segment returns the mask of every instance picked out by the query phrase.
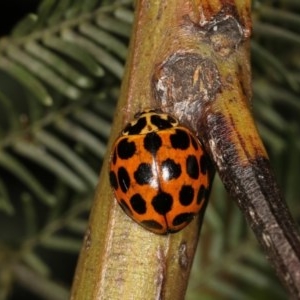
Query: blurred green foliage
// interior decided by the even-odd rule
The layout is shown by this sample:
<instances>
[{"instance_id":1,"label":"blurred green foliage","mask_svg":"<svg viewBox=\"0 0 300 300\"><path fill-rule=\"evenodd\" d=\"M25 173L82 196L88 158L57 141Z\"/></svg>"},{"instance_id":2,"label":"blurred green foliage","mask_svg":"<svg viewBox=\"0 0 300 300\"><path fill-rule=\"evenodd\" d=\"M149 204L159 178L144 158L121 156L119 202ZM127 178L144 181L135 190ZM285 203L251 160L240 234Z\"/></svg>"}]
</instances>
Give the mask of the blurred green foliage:
<instances>
[{"instance_id":1,"label":"blurred green foliage","mask_svg":"<svg viewBox=\"0 0 300 300\"><path fill-rule=\"evenodd\" d=\"M67 299L95 187L105 151L124 66L133 18L133 4L130 0L109 1L87 0L83 1L57 0L42 0L35 12L30 13L18 22L7 36L0 39L0 299ZM280 185L294 217L299 221L300 215L299 197L300 129L299 115L300 111L299 89L300 85L300 4L298 0L272 0L261 3L255 0L253 7L253 36L252 49L253 71L253 109L259 130L267 148ZM287 298L235 204L229 199L220 181L217 177L205 219L186 299L283 299Z\"/></svg>"}]
</instances>

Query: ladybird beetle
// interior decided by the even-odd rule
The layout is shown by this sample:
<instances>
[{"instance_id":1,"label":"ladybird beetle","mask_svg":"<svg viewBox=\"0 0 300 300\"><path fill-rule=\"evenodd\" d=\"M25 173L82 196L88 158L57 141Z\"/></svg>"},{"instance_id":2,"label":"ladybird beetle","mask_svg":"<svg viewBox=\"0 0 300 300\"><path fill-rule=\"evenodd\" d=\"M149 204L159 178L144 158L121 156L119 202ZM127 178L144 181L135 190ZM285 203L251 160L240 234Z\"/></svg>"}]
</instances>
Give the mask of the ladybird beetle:
<instances>
[{"instance_id":1,"label":"ladybird beetle","mask_svg":"<svg viewBox=\"0 0 300 300\"><path fill-rule=\"evenodd\" d=\"M116 199L125 213L142 226L151 231L158 234L174 233L185 227L204 206L210 189L210 179L208 167L209 160L200 142L190 130L183 126L175 119L169 115L155 110L147 110L135 115L135 119L126 126L114 144L110 164L110 181Z\"/></svg>"}]
</instances>

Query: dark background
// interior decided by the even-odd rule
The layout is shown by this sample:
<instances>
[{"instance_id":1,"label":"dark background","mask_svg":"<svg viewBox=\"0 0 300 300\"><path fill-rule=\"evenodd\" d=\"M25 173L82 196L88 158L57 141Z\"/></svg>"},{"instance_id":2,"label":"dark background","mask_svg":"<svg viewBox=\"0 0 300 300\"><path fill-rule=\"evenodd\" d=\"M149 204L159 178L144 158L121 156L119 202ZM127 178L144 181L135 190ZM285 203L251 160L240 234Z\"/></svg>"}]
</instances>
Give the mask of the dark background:
<instances>
[{"instance_id":1,"label":"dark background","mask_svg":"<svg viewBox=\"0 0 300 300\"><path fill-rule=\"evenodd\" d=\"M0 10L0 36L7 35L11 30L16 23L20 20L27 14L33 12L35 12L40 0L8 0L10 1L5 1L5 3L1 3Z\"/></svg>"}]
</instances>

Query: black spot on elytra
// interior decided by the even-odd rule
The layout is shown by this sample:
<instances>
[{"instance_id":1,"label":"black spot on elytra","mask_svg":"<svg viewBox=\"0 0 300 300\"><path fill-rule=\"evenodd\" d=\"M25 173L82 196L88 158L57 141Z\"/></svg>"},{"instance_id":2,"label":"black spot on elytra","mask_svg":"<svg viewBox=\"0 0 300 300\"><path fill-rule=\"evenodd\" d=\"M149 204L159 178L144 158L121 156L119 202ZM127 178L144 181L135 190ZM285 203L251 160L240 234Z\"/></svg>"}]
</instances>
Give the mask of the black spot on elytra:
<instances>
[{"instance_id":1,"label":"black spot on elytra","mask_svg":"<svg viewBox=\"0 0 300 300\"><path fill-rule=\"evenodd\" d=\"M183 185L179 193L179 199L180 203L184 206L188 206L189 205L193 202L194 196L194 190L192 186L188 185Z\"/></svg>"},{"instance_id":2,"label":"black spot on elytra","mask_svg":"<svg viewBox=\"0 0 300 300\"><path fill-rule=\"evenodd\" d=\"M202 184L200 187L199 192L198 190L197 200L197 204L200 204L204 199L205 198L207 193L206 190L205 186Z\"/></svg>"},{"instance_id":3,"label":"black spot on elytra","mask_svg":"<svg viewBox=\"0 0 300 300\"><path fill-rule=\"evenodd\" d=\"M120 167L118 170L118 179L119 185L122 191L125 193L127 192L130 186L130 178L128 173L124 167Z\"/></svg>"},{"instance_id":4,"label":"black spot on elytra","mask_svg":"<svg viewBox=\"0 0 300 300\"><path fill-rule=\"evenodd\" d=\"M123 133L128 133L130 135L135 135L140 133L146 125L147 124L146 119L145 117L140 117L136 123L137 124L132 125L132 123L127 124L123 131Z\"/></svg>"},{"instance_id":5,"label":"black spot on elytra","mask_svg":"<svg viewBox=\"0 0 300 300\"><path fill-rule=\"evenodd\" d=\"M131 158L134 154L136 150L136 147L134 142L129 142L127 138L124 138L119 142L117 146L117 150L118 156L122 159L127 159Z\"/></svg>"},{"instance_id":6,"label":"black spot on elytra","mask_svg":"<svg viewBox=\"0 0 300 300\"><path fill-rule=\"evenodd\" d=\"M152 179L153 179L153 175L152 171L151 164L145 163L141 163L138 167L136 171L134 173L134 177L137 183L141 185L146 184L150 184Z\"/></svg>"},{"instance_id":7,"label":"black spot on elytra","mask_svg":"<svg viewBox=\"0 0 300 300\"><path fill-rule=\"evenodd\" d=\"M162 173L163 179L167 181L170 180L178 178L181 174L181 168L180 164L177 164L174 160L170 159L167 159L163 161L161 166L162 168Z\"/></svg>"},{"instance_id":8,"label":"black spot on elytra","mask_svg":"<svg viewBox=\"0 0 300 300\"><path fill-rule=\"evenodd\" d=\"M132 216L132 212L130 208L126 202L122 199L121 199L119 203L120 206L127 215Z\"/></svg>"},{"instance_id":9,"label":"black spot on elytra","mask_svg":"<svg viewBox=\"0 0 300 300\"><path fill-rule=\"evenodd\" d=\"M151 203L154 209L157 213L161 215L165 215L167 213L172 209L173 203L173 199L171 195L167 193L163 192L159 192L156 196L154 196Z\"/></svg>"},{"instance_id":10,"label":"black spot on elytra","mask_svg":"<svg viewBox=\"0 0 300 300\"><path fill-rule=\"evenodd\" d=\"M206 155L202 155L200 159L200 167L201 173L205 175L207 173L208 163Z\"/></svg>"},{"instance_id":11,"label":"black spot on elytra","mask_svg":"<svg viewBox=\"0 0 300 300\"><path fill-rule=\"evenodd\" d=\"M172 127L172 124L168 121L170 120L166 120L160 117L162 116L158 115L152 115L150 118L151 123L156 126L160 130L167 129Z\"/></svg>"},{"instance_id":12,"label":"black spot on elytra","mask_svg":"<svg viewBox=\"0 0 300 300\"><path fill-rule=\"evenodd\" d=\"M187 158L186 163L186 167L187 173L191 178L196 179L199 177L199 167L198 162L195 156L193 155L189 155Z\"/></svg>"},{"instance_id":13,"label":"black spot on elytra","mask_svg":"<svg viewBox=\"0 0 300 300\"><path fill-rule=\"evenodd\" d=\"M172 225L175 226L182 225L180 224L185 223L189 222L194 218L195 214L193 213L184 213L177 215L173 220Z\"/></svg>"},{"instance_id":14,"label":"black spot on elytra","mask_svg":"<svg viewBox=\"0 0 300 300\"><path fill-rule=\"evenodd\" d=\"M155 230L162 230L163 228L163 226L161 224L154 220L145 220L141 222L141 225L147 228Z\"/></svg>"},{"instance_id":15,"label":"black spot on elytra","mask_svg":"<svg viewBox=\"0 0 300 300\"><path fill-rule=\"evenodd\" d=\"M147 134L146 135L144 139L144 148L154 156L155 156L157 152L161 146L162 145L162 141L159 135L155 132L151 132Z\"/></svg>"},{"instance_id":16,"label":"black spot on elytra","mask_svg":"<svg viewBox=\"0 0 300 300\"><path fill-rule=\"evenodd\" d=\"M170 137L171 144L174 149L178 149L185 150L189 147L190 143L189 135L183 130L179 129L176 129L176 131L173 135L172 133Z\"/></svg>"},{"instance_id":17,"label":"black spot on elytra","mask_svg":"<svg viewBox=\"0 0 300 300\"><path fill-rule=\"evenodd\" d=\"M112 171L110 171L109 176L110 183L112 187L116 190L118 189L118 182L116 174Z\"/></svg>"},{"instance_id":18,"label":"black spot on elytra","mask_svg":"<svg viewBox=\"0 0 300 300\"><path fill-rule=\"evenodd\" d=\"M131 203L132 208L136 213L141 214L145 214L147 209L146 204L146 202L140 194L136 194L132 196L130 200L130 205Z\"/></svg>"}]
</instances>

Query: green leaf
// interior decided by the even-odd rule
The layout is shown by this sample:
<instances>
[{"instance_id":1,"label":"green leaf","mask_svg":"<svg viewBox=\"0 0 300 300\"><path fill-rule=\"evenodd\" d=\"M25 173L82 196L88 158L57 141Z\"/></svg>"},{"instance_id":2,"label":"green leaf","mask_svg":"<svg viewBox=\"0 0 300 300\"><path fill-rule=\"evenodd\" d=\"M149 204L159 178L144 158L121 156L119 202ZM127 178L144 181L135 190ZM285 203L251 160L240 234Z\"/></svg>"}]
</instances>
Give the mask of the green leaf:
<instances>
[{"instance_id":1,"label":"green leaf","mask_svg":"<svg viewBox=\"0 0 300 300\"><path fill-rule=\"evenodd\" d=\"M21 286L25 286L28 289L33 293L37 295L42 299L49 300L67 300L69 297L69 292L68 290L52 280L33 271L27 267L23 265L19 264L15 264L13 268L14 275L15 279Z\"/></svg>"},{"instance_id":2,"label":"green leaf","mask_svg":"<svg viewBox=\"0 0 300 300\"><path fill-rule=\"evenodd\" d=\"M257 43L253 41L251 44L251 48L254 54L255 58L255 59L259 59L264 61L264 65L268 66L273 68L274 75L275 73L277 77L280 76L285 80L286 80L289 85L295 90L297 90L299 86L297 82L296 82L294 78L281 62L269 51L265 49ZM299 37L299 43L300 41L300 35Z\"/></svg>"},{"instance_id":3,"label":"green leaf","mask_svg":"<svg viewBox=\"0 0 300 300\"><path fill-rule=\"evenodd\" d=\"M36 14L30 13L30 14L23 18L14 28L12 32L11 36L15 38L27 35L28 34L33 30L37 23L38 18Z\"/></svg>"},{"instance_id":4,"label":"green leaf","mask_svg":"<svg viewBox=\"0 0 300 300\"><path fill-rule=\"evenodd\" d=\"M219 257L222 256L223 250L224 252L225 243L224 236L222 235L216 235L212 238L211 242L210 247L211 250L209 254L209 258L213 261L214 260L218 260Z\"/></svg>"},{"instance_id":5,"label":"green leaf","mask_svg":"<svg viewBox=\"0 0 300 300\"><path fill-rule=\"evenodd\" d=\"M272 145L272 152L274 152L274 154L278 155L286 148L284 139L266 126L260 123L259 122L258 127L259 132L266 144L271 145Z\"/></svg>"},{"instance_id":6,"label":"green leaf","mask_svg":"<svg viewBox=\"0 0 300 300\"><path fill-rule=\"evenodd\" d=\"M96 18L96 23L99 27L104 29L108 31L124 37L130 37L131 31L131 25L122 21L114 19L103 14L99 14Z\"/></svg>"},{"instance_id":7,"label":"green leaf","mask_svg":"<svg viewBox=\"0 0 300 300\"><path fill-rule=\"evenodd\" d=\"M50 275L51 271L47 264L35 253L33 252L25 252L24 254L23 252L22 258L23 262L27 265L33 270L40 275L45 277Z\"/></svg>"},{"instance_id":8,"label":"green leaf","mask_svg":"<svg viewBox=\"0 0 300 300\"><path fill-rule=\"evenodd\" d=\"M23 193L21 196L21 200L22 200L25 223L25 229L26 235L27 237L31 237L33 235L37 232L37 218L35 208L33 204L33 200L30 194L27 193Z\"/></svg>"},{"instance_id":9,"label":"green leaf","mask_svg":"<svg viewBox=\"0 0 300 300\"><path fill-rule=\"evenodd\" d=\"M81 6L81 1L75 1L77 2L73 2L72 4L67 10L65 14L65 16L67 19L71 19L76 17L80 14Z\"/></svg>"},{"instance_id":10,"label":"green leaf","mask_svg":"<svg viewBox=\"0 0 300 300\"><path fill-rule=\"evenodd\" d=\"M48 19L51 15L54 9L54 8L58 1L54 0L42 0L38 8L37 13L39 20L39 28L43 23L44 25L44 21Z\"/></svg>"},{"instance_id":11,"label":"green leaf","mask_svg":"<svg viewBox=\"0 0 300 300\"><path fill-rule=\"evenodd\" d=\"M63 40L54 36L46 35L42 40L45 45L50 48L72 59L77 62L85 68L90 73L95 76L100 77L104 75L104 71L99 65L92 55L86 51L82 48L72 43Z\"/></svg>"},{"instance_id":12,"label":"green leaf","mask_svg":"<svg viewBox=\"0 0 300 300\"><path fill-rule=\"evenodd\" d=\"M61 32L62 36L63 39L67 41L71 42L82 48L85 47L85 48L101 65L105 67L115 75L119 78L121 79L123 74L123 65L118 61L111 55L106 51L96 44L92 42L88 39L78 34L73 31L69 30L66 29Z\"/></svg>"},{"instance_id":13,"label":"green leaf","mask_svg":"<svg viewBox=\"0 0 300 300\"><path fill-rule=\"evenodd\" d=\"M259 15L265 20L269 20L267 21L274 22L283 24L286 26L292 26L296 28L294 29L298 29L300 25L300 19L299 14L295 13L296 12L288 11L284 10L265 5L261 5L259 8Z\"/></svg>"},{"instance_id":14,"label":"green leaf","mask_svg":"<svg viewBox=\"0 0 300 300\"><path fill-rule=\"evenodd\" d=\"M248 262L252 264L256 265L257 269L261 268L265 268L269 266L268 262L266 258L263 254L262 252L257 251L257 248L255 248L253 249L245 252L245 257Z\"/></svg>"},{"instance_id":15,"label":"green leaf","mask_svg":"<svg viewBox=\"0 0 300 300\"><path fill-rule=\"evenodd\" d=\"M55 25L64 18L66 11L71 4L71 0L59 0L57 4L53 10L51 14L47 19L47 23L50 25Z\"/></svg>"},{"instance_id":16,"label":"green leaf","mask_svg":"<svg viewBox=\"0 0 300 300\"><path fill-rule=\"evenodd\" d=\"M116 38L110 34L89 23L83 23L83 24L79 26L79 31L100 45L102 45L106 48L112 51L115 55L120 57L124 61L127 55L127 47Z\"/></svg>"},{"instance_id":17,"label":"green leaf","mask_svg":"<svg viewBox=\"0 0 300 300\"><path fill-rule=\"evenodd\" d=\"M98 2L98 0L86 0L82 1L82 12L88 12L94 9L96 6Z\"/></svg>"},{"instance_id":18,"label":"green leaf","mask_svg":"<svg viewBox=\"0 0 300 300\"><path fill-rule=\"evenodd\" d=\"M253 86L254 92L256 97L258 97L263 100L268 102L269 105L273 103L282 103L284 100L284 103L288 108L291 111L295 111L300 114L300 103L299 98L290 91L285 88L281 87L276 84L271 86L267 82L263 81L256 81Z\"/></svg>"},{"instance_id":19,"label":"green leaf","mask_svg":"<svg viewBox=\"0 0 300 300\"><path fill-rule=\"evenodd\" d=\"M264 38L271 39L277 39L283 42L284 42L295 45L300 45L300 35L291 31L288 30L281 27L270 24L264 23L257 21L255 21L253 29L254 29L254 33L264 37Z\"/></svg>"},{"instance_id":20,"label":"green leaf","mask_svg":"<svg viewBox=\"0 0 300 300\"><path fill-rule=\"evenodd\" d=\"M30 189L35 193L38 198L46 204L49 205L53 205L55 202L55 198L46 191L44 189L37 179L19 162L13 157L10 155L6 153L2 152L0 152L0 166L3 168L7 169L9 171L18 178Z\"/></svg>"},{"instance_id":21,"label":"green leaf","mask_svg":"<svg viewBox=\"0 0 300 300\"><path fill-rule=\"evenodd\" d=\"M13 131L13 130L17 130L19 124L16 113L11 100L4 94L0 91L0 107L2 107L3 111L2 110L3 115L2 118L4 118L8 121L9 129Z\"/></svg>"},{"instance_id":22,"label":"green leaf","mask_svg":"<svg viewBox=\"0 0 300 300\"><path fill-rule=\"evenodd\" d=\"M31 72L36 76L60 92L67 97L71 99L78 99L81 95L80 90L70 84L51 69L50 67L29 55L25 52L13 46L8 46L8 53L9 57L16 61Z\"/></svg>"},{"instance_id":23,"label":"green leaf","mask_svg":"<svg viewBox=\"0 0 300 300\"><path fill-rule=\"evenodd\" d=\"M90 88L94 85L94 81L90 78L84 75L77 71L77 70L64 60L50 51L44 47L34 42L30 42L25 44L25 48L31 55L40 60L51 68L65 79L66 79L76 86L83 88Z\"/></svg>"},{"instance_id":24,"label":"green leaf","mask_svg":"<svg viewBox=\"0 0 300 300\"><path fill-rule=\"evenodd\" d=\"M108 138L110 134L111 128L111 123L110 123L104 119L95 114L90 111L82 109L78 111L74 114L74 118L82 124L86 126L88 128L92 130L103 137Z\"/></svg>"},{"instance_id":25,"label":"green leaf","mask_svg":"<svg viewBox=\"0 0 300 300\"><path fill-rule=\"evenodd\" d=\"M4 183L1 179L0 182L0 211L2 211L9 215L13 215L15 212L14 208L10 201L8 192ZM1 166L1 162L0 164Z\"/></svg>"},{"instance_id":26,"label":"green leaf","mask_svg":"<svg viewBox=\"0 0 300 300\"><path fill-rule=\"evenodd\" d=\"M73 232L81 234L84 234L87 228L88 224L87 220L81 220L77 218L78 219L76 219L69 221L66 227Z\"/></svg>"},{"instance_id":27,"label":"green leaf","mask_svg":"<svg viewBox=\"0 0 300 300\"><path fill-rule=\"evenodd\" d=\"M206 224L207 224L213 228L214 230L218 230L222 229L223 223L221 217L217 212L213 205L210 205L207 209L206 214L205 212L205 216Z\"/></svg>"},{"instance_id":28,"label":"green leaf","mask_svg":"<svg viewBox=\"0 0 300 300\"><path fill-rule=\"evenodd\" d=\"M224 298L228 297L228 299L237 300L253 300L252 298L248 297L248 296L244 291L244 294L242 290L238 290L235 286L222 280L218 278L211 278L213 279L209 280L208 285L211 289L217 291L218 294L221 295L221 299L226 299Z\"/></svg>"},{"instance_id":29,"label":"green leaf","mask_svg":"<svg viewBox=\"0 0 300 300\"><path fill-rule=\"evenodd\" d=\"M79 192L83 192L86 191L87 187L83 181L71 170L65 165L52 156L40 147L30 143L20 141L15 143L13 149L20 155L38 164L54 174L75 190Z\"/></svg>"},{"instance_id":30,"label":"green leaf","mask_svg":"<svg viewBox=\"0 0 300 300\"><path fill-rule=\"evenodd\" d=\"M228 235L227 242L229 247L233 248L239 245L240 241L241 241L241 237L243 237L243 230L245 227L245 222L241 213L236 207L231 214L228 226L227 237Z\"/></svg>"},{"instance_id":31,"label":"green leaf","mask_svg":"<svg viewBox=\"0 0 300 300\"><path fill-rule=\"evenodd\" d=\"M80 157L76 155L74 151L67 146L57 138L51 134L46 132L47 131L39 130L35 132L36 139L40 142L54 153L60 157L71 166L75 169L77 174L81 177L81 176L85 179L94 187L98 180L98 176Z\"/></svg>"},{"instance_id":32,"label":"green leaf","mask_svg":"<svg viewBox=\"0 0 300 300\"><path fill-rule=\"evenodd\" d=\"M288 124L288 123L280 113L274 110L270 110L268 104L265 102L261 101L259 108L255 109L255 115L261 120L265 123L267 123L269 128L270 127L276 129L277 132L284 132L285 128L287 128Z\"/></svg>"},{"instance_id":33,"label":"green leaf","mask_svg":"<svg viewBox=\"0 0 300 300\"><path fill-rule=\"evenodd\" d=\"M233 275L240 280L245 281L245 283L255 286L258 288L264 288L270 285L270 280L268 277L268 275L261 272L254 267L248 266L241 264L237 263L235 264L230 264L227 269L228 272Z\"/></svg>"},{"instance_id":34,"label":"green leaf","mask_svg":"<svg viewBox=\"0 0 300 300\"><path fill-rule=\"evenodd\" d=\"M115 17L127 23L132 24L134 20L134 13L130 10L123 8L125 7L120 7L114 11L114 15L117 16Z\"/></svg>"},{"instance_id":35,"label":"green leaf","mask_svg":"<svg viewBox=\"0 0 300 300\"><path fill-rule=\"evenodd\" d=\"M284 159L284 163L287 167L287 171L284 177L285 184L284 185L284 189L287 200L291 201L298 198L299 187L299 180L298 182L299 176L298 176L300 161L300 144L299 140L295 139L295 136L299 136L299 128L297 128L296 124L290 124L290 128L288 134L288 151L287 159ZM296 212L300 213L298 203L297 201L294 206L294 209L292 206L291 208L292 213L297 217Z\"/></svg>"},{"instance_id":36,"label":"green leaf","mask_svg":"<svg viewBox=\"0 0 300 300\"><path fill-rule=\"evenodd\" d=\"M14 62L3 57L1 57L0 60L0 69L1 69L13 77L31 93L33 94L35 98L41 102L43 104L48 106L51 105L53 101L51 97L48 93L44 86L27 70Z\"/></svg>"},{"instance_id":37,"label":"green leaf","mask_svg":"<svg viewBox=\"0 0 300 300\"><path fill-rule=\"evenodd\" d=\"M113 118L114 113L116 104L114 100L118 96L114 95L109 95L111 94L102 96L100 94L100 99L95 99L92 104L93 108L98 115L103 116L103 118L107 119L112 120ZM109 101L107 99L108 97ZM102 101L105 100L107 101Z\"/></svg>"},{"instance_id":38,"label":"green leaf","mask_svg":"<svg viewBox=\"0 0 300 300\"><path fill-rule=\"evenodd\" d=\"M81 248L82 244L82 240L80 239L75 239L66 237L50 236L46 236L48 237L43 237L41 240L41 245L49 249L63 251L69 253L78 253Z\"/></svg>"},{"instance_id":39,"label":"green leaf","mask_svg":"<svg viewBox=\"0 0 300 300\"><path fill-rule=\"evenodd\" d=\"M102 157L105 155L106 151L106 144L102 143L94 136L86 130L74 123L65 119L61 119L55 123L55 127L61 132L73 140L83 144L86 147L98 157Z\"/></svg>"}]
</instances>

